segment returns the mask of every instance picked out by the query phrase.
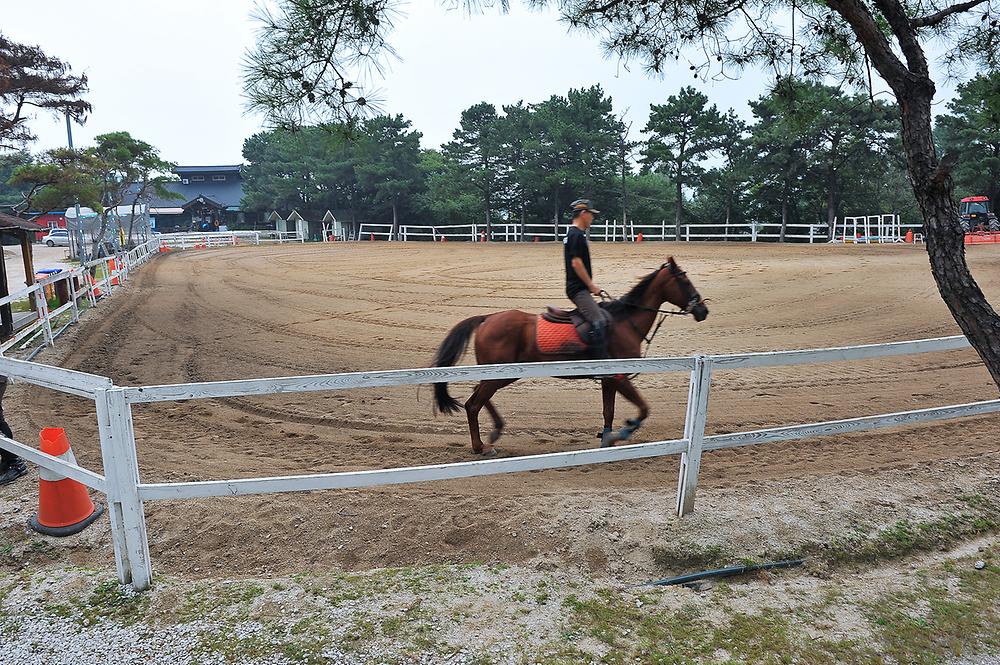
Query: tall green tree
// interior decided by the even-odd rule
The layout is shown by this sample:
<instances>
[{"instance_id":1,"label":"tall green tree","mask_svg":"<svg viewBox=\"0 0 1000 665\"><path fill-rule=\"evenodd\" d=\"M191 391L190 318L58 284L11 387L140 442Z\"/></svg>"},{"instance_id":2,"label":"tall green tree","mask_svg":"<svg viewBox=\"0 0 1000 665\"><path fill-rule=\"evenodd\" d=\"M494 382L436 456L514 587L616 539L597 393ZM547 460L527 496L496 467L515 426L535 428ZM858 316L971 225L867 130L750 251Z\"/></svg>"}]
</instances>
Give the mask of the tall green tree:
<instances>
[{"instance_id":1,"label":"tall green tree","mask_svg":"<svg viewBox=\"0 0 1000 665\"><path fill-rule=\"evenodd\" d=\"M665 104L651 104L650 117L643 131L651 134L642 153L643 164L648 168L665 173L673 180L675 187L675 227L676 237L681 238L683 218L683 187L688 186L697 186L700 176L705 172L700 164L721 147L720 139L724 130L723 119L715 105L709 105L707 96L691 87L684 87L675 95L669 96Z\"/></svg>"},{"instance_id":2,"label":"tall green tree","mask_svg":"<svg viewBox=\"0 0 1000 665\"><path fill-rule=\"evenodd\" d=\"M136 202L140 200L134 188L139 187L139 194L144 197L153 194L161 198L172 198L177 197L165 185L172 179L170 173L176 165L161 158L158 149L146 142L131 136L128 132L120 131L95 136L95 144L83 151L96 173L101 193L100 229L94 238L93 252L97 253L105 249L109 232L115 230L125 233L131 243L131 234L134 228ZM116 210L129 198L133 199L130 227L127 233L121 225L121 219Z\"/></svg>"},{"instance_id":3,"label":"tall green tree","mask_svg":"<svg viewBox=\"0 0 1000 665\"><path fill-rule=\"evenodd\" d=\"M821 183L825 202L825 221L832 234L835 220L840 214L841 203L846 192L868 179L872 173L889 170L890 153L898 136L898 127L894 118L899 112L884 101L871 99L863 95L845 95L839 89L816 84L810 92L814 104L808 112L813 116L809 129L814 129L820 139L811 166Z\"/></svg>"},{"instance_id":4,"label":"tall green tree","mask_svg":"<svg viewBox=\"0 0 1000 665\"><path fill-rule=\"evenodd\" d=\"M277 130L258 133L245 140L243 150L245 162L244 170L243 205L246 209L265 212L276 209L286 211L297 210L308 219L318 219L326 210L353 211L358 202L358 186L355 171L357 147L342 126L329 127L303 127L296 130Z\"/></svg>"},{"instance_id":5,"label":"tall green tree","mask_svg":"<svg viewBox=\"0 0 1000 665\"><path fill-rule=\"evenodd\" d=\"M420 168L420 143L421 133L410 129L412 123L401 115L391 116L377 116L365 121L362 125L357 148L357 159L355 168L360 188L369 199L374 214L383 214L391 210L391 237L396 238L398 233L399 213L402 206L412 208L416 203L415 197L423 187Z\"/></svg>"},{"instance_id":6,"label":"tall green tree","mask_svg":"<svg viewBox=\"0 0 1000 665\"><path fill-rule=\"evenodd\" d=\"M936 121L939 140L945 151L958 155L954 170L956 187L960 195L988 195L995 206L1000 205L1000 70L995 69L989 72L981 73L957 87L957 96L947 104L950 114L937 116Z\"/></svg>"},{"instance_id":7,"label":"tall green tree","mask_svg":"<svg viewBox=\"0 0 1000 665\"><path fill-rule=\"evenodd\" d=\"M527 167L532 173L539 192L544 194L555 226L562 220L562 212L572 200L581 197L610 202L616 191L618 169L617 165L616 146L623 130L621 121L614 115L612 101L599 85L582 89L571 89L565 97L556 95L532 107L532 132L536 138ZM545 204L544 198L538 202Z\"/></svg>"},{"instance_id":8,"label":"tall green tree","mask_svg":"<svg viewBox=\"0 0 1000 665\"><path fill-rule=\"evenodd\" d=\"M436 150L422 150L420 156L420 167L426 188L416 196L418 212L433 225L457 225L474 223L481 211L481 201L475 189L464 181L461 167L441 152Z\"/></svg>"},{"instance_id":9,"label":"tall green tree","mask_svg":"<svg viewBox=\"0 0 1000 665\"><path fill-rule=\"evenodd\" d=\"M500 176L499 153L500 132L499 121L495 107L490 103L482 102L470 107L462 112L459 128L455 130L452 141L443 146L443 151L447 157L460 167L466 181L479 192L485 222L487 238L492 239L492 219Z\"/></svg>"},{"instance_id":10,"label":"tall green tree","mask_svg":"<svg viewBox=\"0 0 1000 665\"><path fill-rule=\"evenodd\" d=\"M537 161L534 156L540 144L532 132L532 110L521 101L515 104L503 106L503 114L498 125L498 140L499 184L505 198L505 205L510 216L519 218L519 229L518 238L524 239L529 201L537 195L536 175L531 168L531 164Z\"/></svg>"},{"instance_id":11,"label":"tall green tree","mask_svg":"<svg viewBox=\"0 0 1000 665\"><path fill-rule=\"evenodd\" d=\"M741 213L750 184L751 165L754 161L748 136L749 126L730 109L721 119L720 145L718 149L719 154L724 160L723 164L706 172L701 179L702 186L698 190L699 205L703 219L709 220L722 219L726 225L744 221L745 215Z\"/></svg>"},{"instance_id":12,"label":"tall green tree","mask_svg":"<svg viewBox=\"0 0 1000 665\"><path fill-rule=\"evenodd\" d=\"M804 191L804 180L822 140L815 125L817 114L822 107L824 91L813 84L784 77L776 84L769 94L749 104L757 121L752 128L750 142L757 157L754 161L754 192L765 205L769 203L779 210L781 223L778 241L784 241L788 225L797 218L798 206Z\"/></svg>"}]
</instances>

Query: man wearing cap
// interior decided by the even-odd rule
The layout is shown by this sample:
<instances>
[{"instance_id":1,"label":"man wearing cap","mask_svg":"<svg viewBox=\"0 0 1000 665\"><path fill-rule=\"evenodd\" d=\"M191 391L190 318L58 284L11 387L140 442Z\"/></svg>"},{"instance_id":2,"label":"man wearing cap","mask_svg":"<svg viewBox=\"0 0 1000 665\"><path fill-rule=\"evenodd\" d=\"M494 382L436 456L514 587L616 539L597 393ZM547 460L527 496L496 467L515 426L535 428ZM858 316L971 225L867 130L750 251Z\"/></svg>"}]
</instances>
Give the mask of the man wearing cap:
<instances>
[{"instance_id":1,"label":"man wearing cap","mask_svg":"<svg viewBox=\"0 0 1000 665\"><path fill-rule=\"evenodd\" d=\"M595 214L599 214L588 199L578 199L571 204L572 223L564 239L564 255L566 274L566 293L586 320L591 324L589 344L591 354L596 359L608 359L607 342L607 314L597 303L591 294L600 295L603 290L594 283L586 231L590 228Z\"/></svg>"},{"instance_id":2,"label":"man wearing cap","mask_svg":"<svg viewBox=\"0 0 1000 665\"><path fill-rule=\"evenodd\" d=\"M27 469L24 461L12 453L0 448L0 486L12 482L27 473ZM3 415L2 406L2 399L7 387L8 381L6 376L0 376L0 434L8 438L13 438L12 432Z\"/></svg>"}]
</instances>

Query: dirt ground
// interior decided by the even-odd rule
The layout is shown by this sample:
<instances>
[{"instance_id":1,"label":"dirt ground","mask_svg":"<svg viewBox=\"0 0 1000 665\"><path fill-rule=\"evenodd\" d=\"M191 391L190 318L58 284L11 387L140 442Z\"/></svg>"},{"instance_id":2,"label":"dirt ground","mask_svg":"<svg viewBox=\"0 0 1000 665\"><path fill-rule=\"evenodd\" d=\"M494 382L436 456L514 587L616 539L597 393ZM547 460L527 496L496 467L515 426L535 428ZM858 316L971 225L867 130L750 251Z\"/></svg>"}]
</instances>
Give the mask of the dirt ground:
<instances>
[{"instance_id":1,"label":"dirt ground","mask_svg":"<svg viewBox=\"0 0 1000 665\"><path fill-rule=\"evenodd\" d=\"M756 554L838 534L846 525L918 517L952 496L995 486L999 446L995 416L914 427L721 451L704 456L696 514L679 521L673 514L678 460L674 457L563 470L364 490L146 504L154 569L197 576L224 567L229 574L283 573L451 562L533 562L637 580L662 571L652 552L657 545L725 545L730 551ZM177 252L150 263L74 332L75 340L39 355L39 361L111 376L120 386L426 366L449 328L466 316L511 308L538 312L547 303L563 304L561 245L503 245L350 243ZM594 266L599 285L618 295L673 253L711 306L704 323L678 317L665 323L649 355L760 351L883 342L957 334L958 329L936 291L922 247L645 243L594 246ZM284 475L473 460L464 417L433 416L430 387L410 387L135 406L134 416L143 482ZM720 372L714 379L707 430L718 433L995 398L998 391L973 351L960 351L872 361ZM525 380L499 392L495 401L509 425L500 447L505 456L594 447L601 422L599 388L591 381ZM102 467L92 403L20 384L12 388L4 406L20 440L27 441L43 426L65 426L78 459L91 469ZM688 378L678 373L640 376L635 382L654 408L637 441L680 437ZM970 247L969 258L977 279L993 302L1000 301L1000 247ZM89 536L89 546L65 551L68 562L105 565L112 559L105 525ZM455 384L451 392L464 401L472 385ZM0 499L16 503L16 490L4 487ZM632 416L632 407L622 403L616 421Z\"/></svg>"}]
</instances>

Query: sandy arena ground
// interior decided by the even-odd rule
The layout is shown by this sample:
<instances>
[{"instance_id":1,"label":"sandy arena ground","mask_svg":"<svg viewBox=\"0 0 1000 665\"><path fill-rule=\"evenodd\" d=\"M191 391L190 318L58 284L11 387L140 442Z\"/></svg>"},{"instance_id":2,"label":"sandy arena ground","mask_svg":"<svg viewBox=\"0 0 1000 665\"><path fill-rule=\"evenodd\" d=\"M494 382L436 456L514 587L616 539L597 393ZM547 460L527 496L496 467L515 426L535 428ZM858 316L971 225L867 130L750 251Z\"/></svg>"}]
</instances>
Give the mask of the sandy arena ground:
<instances>
[{"instance_id":1,"label":"sandy arena ground","mask_svg":"<svg viewBox=\"0 0 1000 665\"><path fill-rule=\"evenodd\" d=\"M680 521L673 516L677 458L381 489L146 504L154 568L194 576L225 566L228 574L293 573L301 570L354 569L436 562L546 562L634 580L656 573L651 547L666 542L725 543L752 554L836 531L837 525L878 516L888 520L996 480L997 419L986 417L922 426L709 453L704 457L696 515ZM561 246L548 244L493 246L364 243L178 252L152 262L75 332L75 342L44 352L38 360L111 376L119 386L426 366L449 328L468 315L513 308L536 312L547 303L563 304ZM710 303L711 315L701 324L679 317L666 322L650 355L776 350L882 342L957 334L957 327L937 294L922 247L643 243L593 247L598 284L618 295L672 252ZM429 386L135 406L134 415L142 477L147 482L297 474L473 460L464 417L433 416ZM995 398L998 391L973 351L960 351L874 361L722 372L713 380L708 430L719 433ZM509 424L500 449L507 456L593 447L601 422L599 389L594 382L524 380L498 393L496 403ZM101 469L93 403L31 387L14 386L4 406L19 438L27 442L43 426L64 426L82 464ZM688 377L661 373L636 379L654 410L638 441L680 437ZM993 302L1000 302L1000 248L973 247L969 256L977 278ZM90 536L90 546L68 552L69 562L111 565L106 524ZM464 401L472 385L452 384L452 393ZM620 403L617 423L634 414L630 405Z\"/></svg>"}]
</instances>

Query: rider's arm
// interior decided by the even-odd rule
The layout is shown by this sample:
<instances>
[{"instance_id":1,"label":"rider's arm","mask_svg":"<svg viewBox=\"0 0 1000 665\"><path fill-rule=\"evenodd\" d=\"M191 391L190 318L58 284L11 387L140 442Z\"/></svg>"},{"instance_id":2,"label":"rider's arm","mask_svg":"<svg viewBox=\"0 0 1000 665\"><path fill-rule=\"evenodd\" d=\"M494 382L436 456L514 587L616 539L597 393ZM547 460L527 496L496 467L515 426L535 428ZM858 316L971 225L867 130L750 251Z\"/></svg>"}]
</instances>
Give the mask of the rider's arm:
<instances>
[{"instance_id":1,"label":"rider's arm","mask_svg":"<svg viewBox=\"0 0 1000 665\"><path fill-rule=\"evenodd\" d=\"M586 286L589 292L596 295L600 294L600 289L596 286L587 272L581 257L572 257L571 264L575 273Z\"/></svg>"}]
</instances>

